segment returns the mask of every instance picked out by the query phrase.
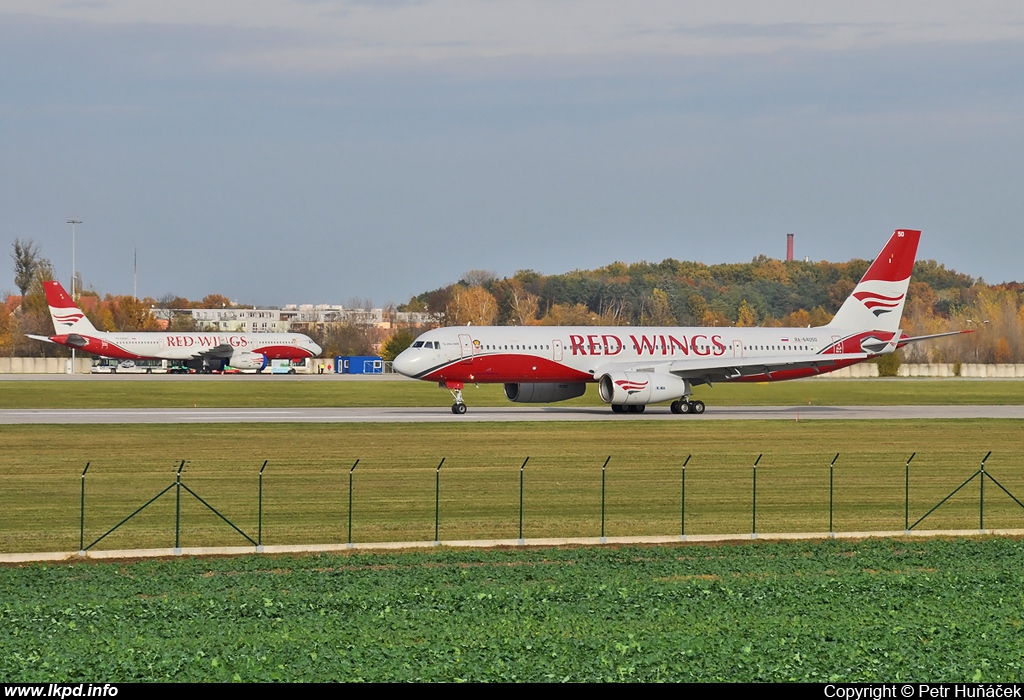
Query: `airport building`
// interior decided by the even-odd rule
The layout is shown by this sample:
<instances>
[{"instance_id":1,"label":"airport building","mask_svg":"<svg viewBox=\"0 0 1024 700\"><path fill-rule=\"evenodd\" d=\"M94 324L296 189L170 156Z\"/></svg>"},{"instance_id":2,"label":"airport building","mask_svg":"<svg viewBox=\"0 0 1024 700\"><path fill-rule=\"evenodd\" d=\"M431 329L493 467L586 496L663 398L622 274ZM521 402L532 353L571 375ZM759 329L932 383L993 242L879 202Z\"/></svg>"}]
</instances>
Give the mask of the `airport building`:
<instances>
[{"instance_id":1,"label":"airport building","mask_svg":"<svg viewBox=\"0 0 1024 700\"><path fill-rule=\"evenodd\" d=\"M155 308L151 311L158 319L169 322L176 316L189 316L198 328L219 332L260 333L299 331L304 328L334 324L341 324L373 327L387 331L399 326L419 328L430 325L430 314L418 312L400 312L382 308L347 308L341 305L313 304L296 305L292 304L279 309L233 308L161 309Z\"/></svg>"}]
</instances>

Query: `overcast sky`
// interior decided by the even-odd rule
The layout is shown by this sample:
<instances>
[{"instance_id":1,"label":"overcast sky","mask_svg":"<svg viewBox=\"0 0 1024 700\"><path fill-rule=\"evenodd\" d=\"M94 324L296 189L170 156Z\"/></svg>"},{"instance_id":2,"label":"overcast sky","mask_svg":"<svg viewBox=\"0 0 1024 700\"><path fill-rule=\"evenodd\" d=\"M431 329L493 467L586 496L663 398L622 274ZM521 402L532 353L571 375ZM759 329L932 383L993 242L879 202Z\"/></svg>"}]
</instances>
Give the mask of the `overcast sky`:
<instances>
[{"instance_id":1,"label":"overcast sky","mask_svg":"<svg viewBox=\"0 0 1024 700\"><path fill-rule=\"evenodd\" d=\"M546 273L668 257L716 263L784 256L786 233L795 233L797 256L838 261L873 257L897 226L924 230L919 255L992 282L1024 278L1024 3L1014 0L825 3L814 1L494 0L0 0L0 246L0 290L14 290L11 244L16 237L34 239L67 286L71 273L71 216L85 221L77 229L77 265L87 285L103 293L132 293L133 250L138 249L139 296L223 294L247 304L344 303L354 297L397 303L482 268L507 276L524 267Z\"/></svg>"}]
</instances>

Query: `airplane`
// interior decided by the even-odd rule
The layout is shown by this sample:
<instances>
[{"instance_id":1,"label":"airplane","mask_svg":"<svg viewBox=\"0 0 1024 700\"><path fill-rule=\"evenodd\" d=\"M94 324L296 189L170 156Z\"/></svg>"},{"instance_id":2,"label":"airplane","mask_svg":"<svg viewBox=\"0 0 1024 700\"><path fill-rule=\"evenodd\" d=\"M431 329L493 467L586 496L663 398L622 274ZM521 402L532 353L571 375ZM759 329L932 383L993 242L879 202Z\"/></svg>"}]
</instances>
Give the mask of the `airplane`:
<instances>
[{"instance_id":1,"label":"airplane","mask_svg":"<svg viewBox=\"0 0 1024 700\"><path fill-rule=\"evenodd\" d=\"M301 360L318 355L322 348L306 335L294 333L233 333L211 332L99 332L57 281L44 282L44 289L55 332L53 336L27 335L32 339L60 344L103 357L127 360L146 359L163 359L180 362L186 367L200 371L222 370L228 366L238 369L253 369L260 372L274 359Z\"/></svg>"},{"instance_id":2,"label":"airplane","mask_svg":"<svg viewBox=\"0 0 1024 700\"><path fill-rule=\"evenodd\" d=\"M694 386L719 382L760 382L795 379L823 374L893 352L909 343L972 331L957 331L909 338L899 327L921 231L897 229L829 324L814 328L704 327L443 327L426 332L394 359L393 370L408 377L436 382L454 395L453 414L467 413L462 391L466 383L503 383L506 397L515 403L550 403L584 395L587 384L597 382L600 397L616 413L642 413L648 404L668 402L674 414L703 414L707 406L701 400L691 400Z\"/></svg>"}]
</instances>

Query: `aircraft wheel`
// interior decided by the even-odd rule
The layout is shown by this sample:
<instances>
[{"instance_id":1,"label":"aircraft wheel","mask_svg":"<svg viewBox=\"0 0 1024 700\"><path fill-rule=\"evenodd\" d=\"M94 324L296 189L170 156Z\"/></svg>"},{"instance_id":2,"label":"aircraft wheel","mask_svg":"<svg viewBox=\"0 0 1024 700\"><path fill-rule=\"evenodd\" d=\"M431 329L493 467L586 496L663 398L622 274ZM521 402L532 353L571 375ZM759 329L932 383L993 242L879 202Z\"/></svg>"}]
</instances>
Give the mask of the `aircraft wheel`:
<instances>
[{"instance_id":1,"label":"aircraft wheel","mask_svg":"<svg viewBox=\"0 0 1024 700\"><path fill-rule=\"evenodd\" d=\"M693 404L689 402L684 400L680 400L678 414L690 414L693 409Z\"/></svg>"},{"instance_id":2,"label":"aircraft wheel","mask_svg":"<svg viewBox=\"0 0 1024 700\"><path fill-rule=\"evenodd\" d=\"M706 408L704 402L698 400L692 403L692 409L693 413L699 415L704 413Z\"/></svg>"},{"instance_id":3,"label":"aircraft wheel","mask_svg":"<svg viewBox=\"0 0 1024 700\"><path fill-rule=\"evenodd\" d=\"M635 406L634 407L634 412L638 413L642 413L646 410L646 405L637 405Z\"/></svg>"},{"instance_id":4,"label":"aircraft wheel","mask_svg":"<svg viewBox=\"0 0 1024 700\"><path fill-rule=\"evenodd\" d=\"M454 403L451 409L453 414L460 415L467 413L467 408L466 404L462 403Z\"/></svg>"},{"instance_id":5,"label":"aircraft wheel","mask_svg":"<svg viewBox=\"0 0 1024 700\"><path fill-rule=\"evenodd\" d=\"M670 404L670 409L673 414L681 414L681 400L675 400Z\"/></svg>"},{"instance_id":6,"label":"aircraft wheel","mask_svg":"<svg viewBox=\"0 0 1024 700\"><path fill-rule=\"evenodd\" d=\"M613 413L623 413L625 408L625 406L616 404L612 404L611 409Z\"/></svg>"}]
</instances>

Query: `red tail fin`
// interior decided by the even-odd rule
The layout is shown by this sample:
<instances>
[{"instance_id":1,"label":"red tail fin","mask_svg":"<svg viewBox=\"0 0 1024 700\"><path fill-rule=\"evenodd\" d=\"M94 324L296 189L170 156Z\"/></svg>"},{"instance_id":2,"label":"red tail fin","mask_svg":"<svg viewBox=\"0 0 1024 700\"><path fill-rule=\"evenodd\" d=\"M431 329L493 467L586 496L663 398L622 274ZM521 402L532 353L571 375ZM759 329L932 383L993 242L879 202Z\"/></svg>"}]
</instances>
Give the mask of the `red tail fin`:
<instances>
[{"instance_id":1,"label":"red tail fin","mask_svg":"<svg viewBox=\"0 0 1024 700\"><path fill-rule=\"evenodd\" d=\"M78 308L76 304L58 281L52 280L43 283L46 298L48 306L58 309Z\"/></svg>"},{"instance_id":2,"label":"red tail fin","mask_svg":"<svg viewBox=\"0 0 1024 700\"><path fill-rule=\"evenodd\" d=\"M861 281L863 282L876 280L891 282L902 282L910 277L915 260L921 231L901 229L895 231L883 249L876 258L866 272Z\"/></svg>"}]
</instances>

